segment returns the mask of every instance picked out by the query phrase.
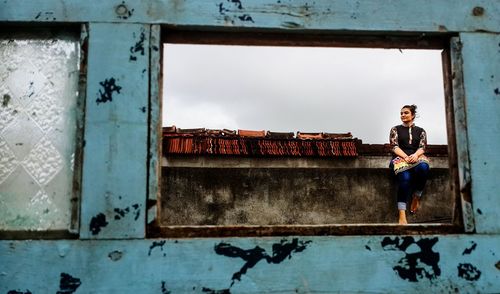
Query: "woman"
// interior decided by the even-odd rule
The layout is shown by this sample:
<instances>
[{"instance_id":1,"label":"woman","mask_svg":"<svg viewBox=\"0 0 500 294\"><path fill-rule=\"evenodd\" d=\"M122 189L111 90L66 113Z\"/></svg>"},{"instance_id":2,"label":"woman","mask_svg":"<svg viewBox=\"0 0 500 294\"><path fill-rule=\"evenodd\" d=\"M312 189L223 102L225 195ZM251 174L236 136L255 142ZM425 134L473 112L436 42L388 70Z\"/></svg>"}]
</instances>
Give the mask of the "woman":
<instances>
[{"instance_id":1,"label":"woman","mask_svg":"<svg viewBox=\"0 0 500 294\"><path fill-rule=\"evenodd\" d=\"M406 213L406 208L408 200L412 196L410 208L410 213L415 213L419 207L422 194L428 176L429 168L429 159L424 155L427 142L427 138L425 130L419 127L414 124L417 106L415 105L404 105L400 112L402 124L392 128L390 132L390 144L394 154L390 166L396 175L398 184L397 205L399 212L399 224L403 225L407 224Z\"/></svg>"}]
</instances>

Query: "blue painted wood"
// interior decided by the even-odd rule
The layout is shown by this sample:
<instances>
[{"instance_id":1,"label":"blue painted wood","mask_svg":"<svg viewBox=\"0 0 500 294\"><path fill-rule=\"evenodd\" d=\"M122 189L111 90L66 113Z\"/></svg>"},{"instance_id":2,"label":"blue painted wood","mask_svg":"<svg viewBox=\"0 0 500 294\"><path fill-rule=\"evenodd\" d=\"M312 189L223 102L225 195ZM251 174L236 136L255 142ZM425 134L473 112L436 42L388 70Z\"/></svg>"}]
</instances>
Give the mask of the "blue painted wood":
<instances>
[{"instance_id":1,"label":"blue painted wood","mask_svg":"<svg viewBox=\"0 0 500 294\"><path fill-rule=\"evenodd\" d=\"M472 193L477 232L484 233L500 233L500 222L498 222L498 210L500 206L499 190L498 186L500 159L498 153L500 142L500 35L479 33L471 34L460 34L463 45L462 53L463 57L463 69L469 139L469 151L471 163Z\"/></svg>"},{"instance_id":2,"label":"blue painted wood","mask_svg":"<svg viewBox=\"0 0 500 294\"><path fill-rule=\"evenodd\" d=\"M149 124L149 134L150 138L149 143L149 154L148 199L155 202L158 198L159 190L159 185L161 178L160 164L161 158L159 155L161 154L162 140L161 106L162 98L160 86L161 84L161 47L161 27L158 25L151 25L150 50L151 58L150 69L150 104L149 115L150 119ZM149 207L147 219L148 223L152 222L156 219L157 211L157 205Z\"/></svg>"},{"instance_id":3,"label":"blue painted wood","mask_svg":"<svg viewBox=\"0 0 500 294\"><path fill-rule=\"evenodd\" d=\"M206 293L210 290L230 289L231 293L292 292L442 292L500 292L500 225L496 217L500 206L497 188L499 160L495 153L500 142L499 130L500 44L499 35L481 33L477 31L500 32L500 2L496 0L461 1L449 0L426 0L406 1L384 0L255 1L195 0L106 1L52 0L29 1L1 0L0 19L7 30L11 21L39 23L90 22L89 54L82 197L80 240L34 241L0 241L0 293L12 290L36 293L55 293L59 291L83 293ZM148 103L152 110L150 132L154 136L154 121L159 115L155 99L158 85L148 82L150 63L152 80L156 78L158 54L141 54L140 35L145 32L144 48L149 48L150 23L234 30L244 29L299 30L305 33L316 30L345 31L467 32L459 35L463 44L463 71L473 201L477 232L486 234L432 236L298 237L296 244L292 238L254 238L151 240L144 239L145 209L148 184L150 198L154 200L154 177L146 178L147 171L153 168L155 157L149 164L147 159ZM154 26L151 32L151 45L158 44L158 27ZM109 87L113 101L107 101L106 92L100 82ZM256 261L243 272L244 258ZM151 85L152 100L148 100L148 85ZM116 238L124 240L85 240L89 238L110 239ZM111 77L120 89L111 87ZM92 219L96 225L90 230Z\"/></svg>"},{"instance_id":4,"label":"blue painted wood","mask_svg":"<svg viewBox=\"0 0 500 294\"><path fill-rule=\"evenodd\" d=\"M89 45L85 136L80 238L144 238L147 162L147 122L149 71L149 26L134 24L92 24L89 29Z\"/></svg>"},{"instance_id":5,"label":"blue painted wood","mask_svg":"<svg viewBox=\"0 0 500 294\"><path fill-rule=\"evenodd\" d=\"M356 237L307 237L269 238L251 238L160 240L42 241L0 241L0 293L6 293L11 290L28 290L34 293L55 293L60 289L61 273L67 274L73 278L76 293L169 293L206 293L207 289L218 290L228 289L233 293L303 293L369 292L382 293L403 291L408 292L454 293L456 288L462 293L500 293L500 270L494 266L500 259L500 238L496 236L477 235L473 236L426 236L404 237L400 236Z\"/></svg>"},{"instance_id":6,"label":"blue painted wood","mask_svg":"<svg viewBox=\"0 0 500 294\"><path fill-rule=\"evenodd\" d=\"M450 43L450 47L453 95L454 127L456 136L457 158L459 187L463 222L465 231L472 232L475 230L474 215L472 209L470 190L471 181L470 174L470 162L468 150L468 136L466 114L465 96L463 72L462 44L458 37L453 37Z\"/></svg>"},{"instance_id":7,"label":"blue painted wood","mask_svg":"<svg viewBox=\"0 0 500 294\"><path fill-rule=\"evenodd\" d=\"M119 22L150 23L162 23L183 26L208 26L230 28L240 27L293 30L302 29L335 30L396 31L441 32L468 32L481 31L500 32L500 3L496 0L467 1L445 0L416 0L412 1L372 0L355 1L347 0L319 0L315 1L301 0L254 0L250 1L202 0L190 1L168 0L130 1L100 1L98 5L91 1L69 0L62 1L56 0L30 1L2 0L0 4L0 21L51 22Z\"/></svg>"}]
</instances>

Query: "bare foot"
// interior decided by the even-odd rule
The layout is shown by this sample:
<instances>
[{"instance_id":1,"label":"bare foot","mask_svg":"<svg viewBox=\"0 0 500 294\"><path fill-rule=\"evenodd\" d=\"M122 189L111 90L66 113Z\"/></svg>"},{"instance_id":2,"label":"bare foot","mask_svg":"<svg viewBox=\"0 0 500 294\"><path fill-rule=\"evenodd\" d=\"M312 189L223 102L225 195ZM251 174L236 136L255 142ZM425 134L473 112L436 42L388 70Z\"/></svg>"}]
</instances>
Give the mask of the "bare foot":
<instances>
[{"instance_id":1,"label":"bare foot","mask_svg":"<svg viewBox=\"0 0 500 294\"><path fill-rule=\"evenodd\" d=\"M406 217L406 215L405 210L399 210L399 225L407 225L408 223Z\"/></svg>"},{"instance_id":2,"label":"bare foot","mask_svg":"<svg viewBox=\"0 0 500 294\"><path fill-rule=\"evenodd\" d=\"M410 213L414 214L415 213L416 213L420 205L420 197L413 195L410 207Z\"/></svg>"}]
</instances>

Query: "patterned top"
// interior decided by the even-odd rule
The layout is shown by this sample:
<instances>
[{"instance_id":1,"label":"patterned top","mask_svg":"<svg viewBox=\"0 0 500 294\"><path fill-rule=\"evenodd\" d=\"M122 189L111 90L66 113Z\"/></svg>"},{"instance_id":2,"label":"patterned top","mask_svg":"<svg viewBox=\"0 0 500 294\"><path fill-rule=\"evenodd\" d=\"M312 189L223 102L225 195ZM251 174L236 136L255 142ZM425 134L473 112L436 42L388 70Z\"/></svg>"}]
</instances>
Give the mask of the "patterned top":
<instances>
[{"instance_id":1,"label":"patterned top","mask_svg":"<svg viewBox=\"0 0 500 294\"><path fill-rule=\"evenodd\" d=\"M424 129L419 127L413 124L410 126L399 125L391 128L390 132L389 141L393 151L397 146L401 149L408 155L415 153L419 148L423 149L425 153L427 142L427 137L426 133Z\"/></svg>"}]
</instances>

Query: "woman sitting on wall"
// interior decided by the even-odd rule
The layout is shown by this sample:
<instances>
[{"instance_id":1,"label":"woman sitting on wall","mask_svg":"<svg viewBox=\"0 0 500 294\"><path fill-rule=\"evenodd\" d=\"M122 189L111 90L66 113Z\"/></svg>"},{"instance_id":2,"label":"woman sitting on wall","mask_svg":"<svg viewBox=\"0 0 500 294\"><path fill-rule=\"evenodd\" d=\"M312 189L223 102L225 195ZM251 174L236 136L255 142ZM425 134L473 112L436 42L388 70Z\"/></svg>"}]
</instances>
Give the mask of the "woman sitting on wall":
<instances>
[{"instance_id":1,"label":"woman sitting on wall","mask_svg":"<svg viewBox=\"0 0 500 294\"><path fill-rule=\"evenodd\" d=\"M418 210L423 190L428 177L429 167L429 160L424 154L427 142L427 138L425 130L415 125L414 122L417 106L415 105L406 105L401 108L400 116L402 124L392 128L390 132L390 144L394 154L389 167L394 170L398 182L397 205L399 212L399 224L407 224L406 213L407 203L411 195L410 213L414 213Z\"/></svg>"}]
</instances>

